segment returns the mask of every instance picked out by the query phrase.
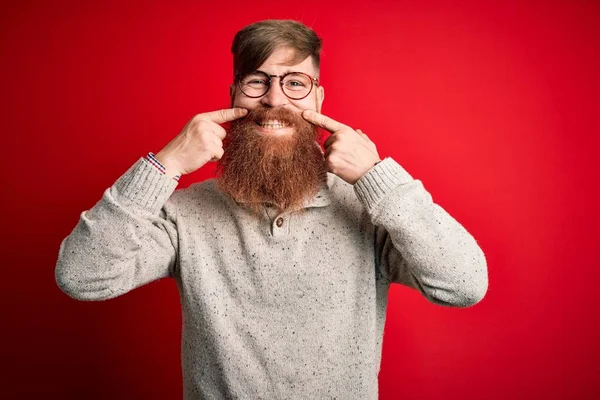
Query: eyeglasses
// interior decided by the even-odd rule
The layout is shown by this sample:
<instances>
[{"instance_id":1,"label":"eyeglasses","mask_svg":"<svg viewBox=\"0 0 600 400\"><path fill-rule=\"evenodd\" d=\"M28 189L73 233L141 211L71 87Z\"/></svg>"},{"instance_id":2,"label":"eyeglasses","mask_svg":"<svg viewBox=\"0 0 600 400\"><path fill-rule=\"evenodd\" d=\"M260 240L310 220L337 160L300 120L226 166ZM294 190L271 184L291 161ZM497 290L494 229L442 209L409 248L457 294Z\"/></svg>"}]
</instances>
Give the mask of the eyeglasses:
<instances>
[{"instance_id":1,"label":"eyeglasses","mask_svg":"<svg viewBox=\"0 0 600 400\"><path fill-rule=\"evenodd\" d=\"M258 98L263 96L267 93L271 86L272 78L280 78L280 83L283 93L289 98L295 100L300 100L308 96L312 90L313 86L319 86L318 79L301 72L290 72L283 75L271 75L259 70L248 73L235 75L241 91L248 97L253 98Z\"/></svg>"}]
</instances>

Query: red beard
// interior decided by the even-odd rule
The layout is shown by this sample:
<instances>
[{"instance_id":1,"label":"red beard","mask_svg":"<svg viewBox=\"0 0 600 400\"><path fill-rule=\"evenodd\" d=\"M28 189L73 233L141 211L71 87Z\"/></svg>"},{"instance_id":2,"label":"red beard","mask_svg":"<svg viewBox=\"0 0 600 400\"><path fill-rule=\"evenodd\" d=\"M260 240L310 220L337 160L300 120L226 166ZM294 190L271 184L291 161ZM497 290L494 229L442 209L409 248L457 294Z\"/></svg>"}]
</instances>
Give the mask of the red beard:
<instances>
[{"instance_id":1,"label":"red beard","mask_svg":"<svg viewBox=\"0 0 600 400\"><path fill-rule=\"evenodd\" d=\"M232 122L231 128L223 142L224 154L217 164L217 182L219 187L236 201L245 205L258 214L264 205L276 206L280 212L297 210L301 209L305 201L315 195L327 180L323 154L318 144L319 134L318 128L304 120L301 115L284 108L269 108L261 106L250 111L246 117ZM279 136L264 134L257 130L257 122L276 120L294 129L293 133Z\"/></svg>"}]
</instances>

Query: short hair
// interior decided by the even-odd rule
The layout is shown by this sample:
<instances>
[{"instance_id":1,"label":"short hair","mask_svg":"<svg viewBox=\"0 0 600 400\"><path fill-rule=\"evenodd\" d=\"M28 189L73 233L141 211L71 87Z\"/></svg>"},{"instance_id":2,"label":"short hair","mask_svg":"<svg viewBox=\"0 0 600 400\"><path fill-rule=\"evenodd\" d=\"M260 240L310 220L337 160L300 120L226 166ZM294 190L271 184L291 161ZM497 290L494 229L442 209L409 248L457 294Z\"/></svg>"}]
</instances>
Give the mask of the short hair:
<instances>
[{"instance_id":1,"label":"short hair","mask_svg":"<svg viewBox=\"0 0 600 400\"><path fill-rule=\"evenodd\" d=\"M266 61L277 48L284 47L289 47L294 50L294 57L291 61L298 64L311 55L313 63L318 72L320 68L320 55L322 47L322 39L318 37L314 30L300 22L292 20L264 20L249 25L237 32L234 38L232 46L234 76L256 70Z\"/></svg>"}]
</instances>

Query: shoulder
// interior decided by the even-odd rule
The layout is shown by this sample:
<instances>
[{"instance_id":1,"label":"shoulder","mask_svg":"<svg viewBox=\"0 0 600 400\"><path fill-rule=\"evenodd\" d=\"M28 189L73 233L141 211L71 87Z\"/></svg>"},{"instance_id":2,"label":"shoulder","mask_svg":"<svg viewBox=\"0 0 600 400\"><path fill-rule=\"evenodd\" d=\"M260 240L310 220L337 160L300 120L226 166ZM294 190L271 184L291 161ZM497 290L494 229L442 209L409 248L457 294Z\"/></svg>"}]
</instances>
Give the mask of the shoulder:
<instances>
[{"instance_id":1,"label":"shoulder","mask_svg":"<svg viewBox=\"0 0 600 400\"><path fill-rule=\"evenodd\" d=\"M327 175L327 185L329 189L330 195L332 196L332 200L342 201L343 200L353 200L352 196L356 197L354 194L352 185L346 182L335 174L328 172Z\"/></svg>"},{"instance_id":2,"label":"shoulder","mask_svg":"<svg viewBox=\"0 0 600 400\"><path fill-rule=\"evenodd\" d=\"M169 203L177 209L179 213L185 214L187 210L196 213L210 213L219 208L228 207L231 200L218 188L216 179L212 178L201 182L192 184L186 188L175 190L169 199Z\"/></svg>"},{"instance_id":3,"label":"shoulder","mask_svg":"<svg viewBox=\"0 0 600 400\"><path fill-rule=\"evenodd\" d=\"M333 207L358 216L364 212L365 210L355 193L354 186L346 182L335 174L327 172L327 184L329 191L329 196Z\"/></svg>"}]
</instances>

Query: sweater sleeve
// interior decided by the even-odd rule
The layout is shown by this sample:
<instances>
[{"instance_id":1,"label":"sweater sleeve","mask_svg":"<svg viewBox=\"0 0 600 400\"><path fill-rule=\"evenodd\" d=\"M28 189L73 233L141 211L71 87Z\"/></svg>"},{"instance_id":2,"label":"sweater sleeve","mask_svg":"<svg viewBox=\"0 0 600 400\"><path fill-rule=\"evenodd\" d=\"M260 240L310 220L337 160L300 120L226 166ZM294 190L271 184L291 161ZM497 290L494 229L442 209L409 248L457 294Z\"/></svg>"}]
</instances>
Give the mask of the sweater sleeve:
<instances>
[{"instance_id":1,"label":"sweater sleeve","mask_svg":"<svg viewBox=\"0 0 600 400\"><path fill-rule=\"evenodd\" d=\"M488 284L487 265L483 251L469 232L440 206L432 201L432 197L420 180L416 180L393 159L386 158L363 176L354 186L355 193L365 207L375 227L375 248L380 271L391 282L399 283L418 290L430 301L436 304L455 307L469 307L481 301L487 291Z\"/></svg>"},{"instance_id":2,"label":"sweater sleeve","mask_svg":"<svg viewBox=\"0 0 600 400\"><path fill-rule=\"evenodd\" d=\"M60 289L71 297L81 300L103 300L116 297L152 281L174 275L178 249L178 238L174 206L169 199L177 185L176 181L167 177L150 164L147 159L141 158L109 188L105 190L101 200L92 208L81 213L78 223L73 230L61 243L55 271L56 281Z\"/></svg>"}]
</instances>

